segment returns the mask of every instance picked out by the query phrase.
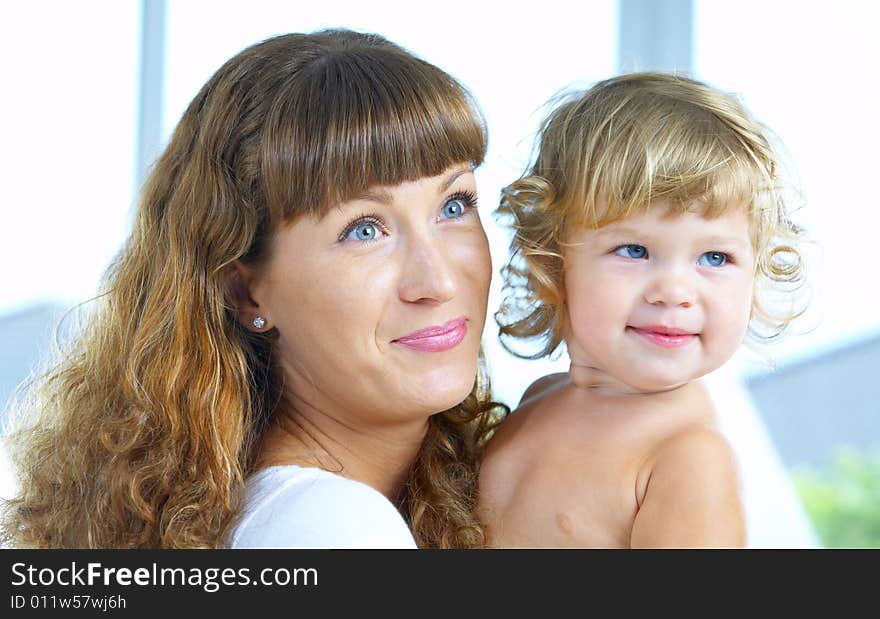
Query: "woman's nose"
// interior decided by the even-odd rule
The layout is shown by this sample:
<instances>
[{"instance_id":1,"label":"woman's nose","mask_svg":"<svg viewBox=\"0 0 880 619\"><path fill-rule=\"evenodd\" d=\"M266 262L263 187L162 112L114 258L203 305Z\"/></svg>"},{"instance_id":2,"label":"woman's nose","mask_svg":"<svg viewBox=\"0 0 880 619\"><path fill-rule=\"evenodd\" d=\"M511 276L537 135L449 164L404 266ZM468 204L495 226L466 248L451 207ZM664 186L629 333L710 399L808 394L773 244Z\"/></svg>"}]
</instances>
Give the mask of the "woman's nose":
<instances>
[{"instance_id":1,"label":"woman's nose","mask_svg":"<svg viewBox=\"0 0 880 619\"><path fill-rule=\"evenodd\" d=\"M399 295L402 300L413 303L422 302L444 303L454 296L456 286L455 281L454 266L451 262L451 258L443 243L443 239L426 235L413 238L409 243L403 259L404 263L399 288Z\"/></svg>"},{"instance_id":2,"label":"woman's nose","mask_svg":"<svg viewBox=\"0 0 880 619\"><path fill-rule=\"evenodd\" d=\"M663 305L671 307L691 307L696 301L696 286L693 273L683 266L670 265L657 268L645 292L644 299L652 305Z\"/></svg>"}]
</instances>

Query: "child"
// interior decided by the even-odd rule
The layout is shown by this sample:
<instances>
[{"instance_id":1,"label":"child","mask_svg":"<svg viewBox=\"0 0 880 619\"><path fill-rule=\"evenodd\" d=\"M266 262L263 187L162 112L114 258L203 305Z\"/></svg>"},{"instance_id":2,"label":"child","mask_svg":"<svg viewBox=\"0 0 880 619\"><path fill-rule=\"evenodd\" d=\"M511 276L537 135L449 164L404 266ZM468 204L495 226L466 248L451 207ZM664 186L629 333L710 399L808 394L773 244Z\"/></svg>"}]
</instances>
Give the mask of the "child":
<instances>
[{"instance_id":1,"label":"child","mask_svg":"<svg viewBox=\"0 0 880 619\"><path fill-rule=\"evenodd\" d=\"M544 376L527 389L516 412L503 422L488 444L480 474L480 510L490 528L491 544L498 547L741 547L747 542L735 460L731 447L715 427L710 399L698 379L721 366L732 356L748 331L767 338L780 334L798 312L768 302L764 297L778 283L788 295L804 276L795 242L801 231L790 222L780 195L776 157L762 129L734 98L685 77L650 73L619 76L559 104L542 125L537 160L526 175L505 189L499 212L513 216L512 260L505 272L505 300L497 316L503 341L540 339L546 345L530 359L552 353L564 339L571 362L569 373Z\"/></svg>"}]
</instances>

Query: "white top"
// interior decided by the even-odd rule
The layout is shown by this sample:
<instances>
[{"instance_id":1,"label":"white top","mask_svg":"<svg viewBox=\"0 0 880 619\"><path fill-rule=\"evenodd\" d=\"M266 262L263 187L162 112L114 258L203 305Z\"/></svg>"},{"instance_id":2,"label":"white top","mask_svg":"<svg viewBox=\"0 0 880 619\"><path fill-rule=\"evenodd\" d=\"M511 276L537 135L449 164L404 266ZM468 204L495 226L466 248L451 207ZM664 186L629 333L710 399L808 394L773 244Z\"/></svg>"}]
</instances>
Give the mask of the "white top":
<instances>
[{"instance_id":1,"label":"white top","mask_svg":"<svg viewBox=\"0 0 880 619\"><path fill-rule=\"evenodd\" d=\"M230 548L362 548L381 549L417 547L410 531L402 516L385 496L370 486L320 469L288 465L269 467L259 471L246 481L244 506L230 539Z\"/></svg>"}]
</instances>

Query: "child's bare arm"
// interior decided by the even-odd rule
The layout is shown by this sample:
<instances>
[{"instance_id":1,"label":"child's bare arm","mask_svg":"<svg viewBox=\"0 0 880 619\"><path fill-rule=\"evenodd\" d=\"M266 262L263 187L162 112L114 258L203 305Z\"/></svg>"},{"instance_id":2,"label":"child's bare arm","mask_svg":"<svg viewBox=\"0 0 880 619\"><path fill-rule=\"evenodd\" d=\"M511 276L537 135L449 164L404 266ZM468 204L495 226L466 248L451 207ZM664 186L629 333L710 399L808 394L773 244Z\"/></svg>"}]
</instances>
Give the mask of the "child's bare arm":
<instances>
[{"instance_id":1,"label":"child's bare arm","mask_svg":"<svg viewBox=\"0 0 880 619\"><path fill-rule=\"evenodd\" d=\"M743 510L740 499L736 460L730 445L717 431L705 426L691 427L669 440L661 448L653 465L646 492L635 519L631 535L631 548L741 547L745 545L746 537Z\"/></svg>"}]
</instances>

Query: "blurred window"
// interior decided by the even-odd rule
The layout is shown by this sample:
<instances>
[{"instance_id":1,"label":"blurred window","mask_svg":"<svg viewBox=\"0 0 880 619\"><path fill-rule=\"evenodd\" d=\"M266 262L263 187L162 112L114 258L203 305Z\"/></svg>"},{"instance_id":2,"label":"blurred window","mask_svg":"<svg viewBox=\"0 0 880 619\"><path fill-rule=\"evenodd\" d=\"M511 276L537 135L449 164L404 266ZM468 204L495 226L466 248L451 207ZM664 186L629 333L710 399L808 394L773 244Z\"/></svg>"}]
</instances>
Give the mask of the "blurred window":
<instances>
[{"instance_id":1,"label":"blurred window","mask_svg":"<svg viewBox=\"0 0 880 619\"><path fill-rule=\"evenodd\" d=\"M0 153L0 174L3 180L2 217L0 221L0 262L3 266L0 290L0 315L47 301L70 305L93 296L100 276L123 240L128 227L135 186L134 148L136 139L140 41L140 3L111 1L65 2L38 0L6 7L0 24L0 55L3 59L3 95L0 99L4 147Z\"/></svg>"},{"instance_id":2,"label":"blurred window","mask_svg":"<svg viewBox=\"0 0 880 619\"><path fill-rule=\"evenodd\" d=\"M847 0L830 3L740 1L734 4L707 0L695 0L695 76L723 89L742 94L745 105L780 137L789 152L803 192L803 209L795 214L815 242L809 276L815 291L810 311L800 330L814 329L788 338L771 349L782 364L880 332L880 288L873 264L877 230L880 226L880 195L874 186L877 173L880 126L875 120L880 106L880 83L877 79L877 60L880 56L880 4Z\"/></svg>"}]
</instances>

